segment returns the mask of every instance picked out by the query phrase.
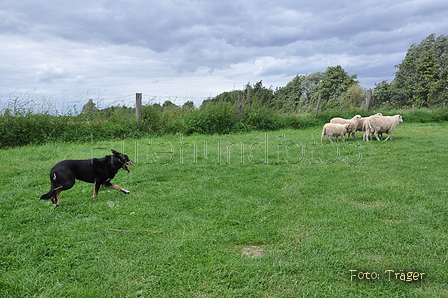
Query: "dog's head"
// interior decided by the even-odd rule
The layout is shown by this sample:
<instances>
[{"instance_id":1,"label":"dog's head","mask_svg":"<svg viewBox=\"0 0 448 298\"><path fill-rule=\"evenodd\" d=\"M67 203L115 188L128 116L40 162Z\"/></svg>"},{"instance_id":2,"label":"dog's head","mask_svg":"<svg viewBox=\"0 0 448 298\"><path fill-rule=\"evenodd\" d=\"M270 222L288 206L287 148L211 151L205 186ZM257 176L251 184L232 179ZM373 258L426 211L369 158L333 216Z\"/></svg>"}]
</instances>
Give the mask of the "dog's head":
<instances>
[{"instance_id":1,"label":"dog's head","mask_svg":"<svg viewBox=\"0 0 448 298\"><path fill-rule=\"evenodd\" d=\"M111 150L114 156L118 158L122 164L121 168L125 170L129 173L130 171L127 165L132 165L133 163L133 161L129 159L130 158L126 155L122 153L120 153L112 149Z\"/></svg>"}]
</instances>

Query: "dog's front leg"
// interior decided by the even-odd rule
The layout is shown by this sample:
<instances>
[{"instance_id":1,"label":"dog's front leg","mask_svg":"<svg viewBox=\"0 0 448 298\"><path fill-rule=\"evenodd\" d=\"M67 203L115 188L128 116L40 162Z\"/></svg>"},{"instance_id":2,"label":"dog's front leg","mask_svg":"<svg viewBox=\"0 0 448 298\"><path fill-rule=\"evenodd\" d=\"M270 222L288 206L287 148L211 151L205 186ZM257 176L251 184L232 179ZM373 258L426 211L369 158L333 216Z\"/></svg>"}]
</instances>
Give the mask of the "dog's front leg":
<instances>
[{"instance_id":1,"label":"dog's front leg","mask_svg":"<svg viewBox=\"0 0 448 298\"><path fill-rule=\"evenodd\" d=\"M98 183L95 179L94 185L94 189L93 198L96 199L97 199L98 195L98 192L101 185L101 183Z\"/></svg>"},{"instance_id":2,"label":"dog's front leg","mask_svg":"<svg viewBox=\"0 0 448 298\"><path fill-rule=\"evenodd\" d=\"M105 188L113 189L123 192L125 194L130 194L130 191L127 190L117 185L112 184L108 181L102 184Z\"/></svg>"}]
</instances>

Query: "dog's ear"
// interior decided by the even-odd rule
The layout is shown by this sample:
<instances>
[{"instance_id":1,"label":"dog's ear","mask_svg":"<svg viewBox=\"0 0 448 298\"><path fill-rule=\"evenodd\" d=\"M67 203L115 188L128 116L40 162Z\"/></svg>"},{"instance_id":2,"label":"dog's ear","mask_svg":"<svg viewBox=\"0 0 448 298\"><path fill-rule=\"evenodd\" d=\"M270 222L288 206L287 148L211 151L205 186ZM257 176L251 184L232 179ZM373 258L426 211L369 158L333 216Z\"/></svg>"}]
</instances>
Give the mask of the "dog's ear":
<instances>
[{"instance_id":1,"label":"dog's ear","mask_svg":"<svg viewBox=\"0 0 448 298\"><path fill-rule=\"evenodd\" d=\"M112 149L111 148L111 152L115 155L119 155L121 154L116 151Z\"/></svg>"}]
</instances>

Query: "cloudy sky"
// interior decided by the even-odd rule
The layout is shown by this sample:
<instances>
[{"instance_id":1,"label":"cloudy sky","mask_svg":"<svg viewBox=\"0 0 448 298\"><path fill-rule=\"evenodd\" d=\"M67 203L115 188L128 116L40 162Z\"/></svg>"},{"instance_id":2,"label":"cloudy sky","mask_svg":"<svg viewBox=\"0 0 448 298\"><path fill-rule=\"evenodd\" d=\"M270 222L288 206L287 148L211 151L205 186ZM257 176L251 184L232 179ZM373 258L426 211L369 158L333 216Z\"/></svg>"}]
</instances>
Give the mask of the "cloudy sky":
<instances>
[{"instance_id":1,"label":"cloudy sky","mask_svg":"<svg viewBox=\"0 0 448 298\"><path fill-rule=\"evenodd\" d=\"M412 43L419 43L433 32L438 36L448 34L448 2L444 0L333 0L324 1L280 0L274 1L256 0L128 0L124 1L106 0L102 1L88 0L67 1L1 0L0 6L0 111L11 98L62 102L85 101L89 99L114 98L127 104L132 101L138 91L144 94L144 99L155 97L163 99L169 96L172 101L179 104L186 99L201 103L204 98L243 87L247 83L253 84L261 80L265 86L284 87L295 75L324 71L330 66L341 65L350 75L357 74L361 85L366 88L372 88L382 80L393 80L396 64L400 63Z\"/></svg>"}]
</instances>

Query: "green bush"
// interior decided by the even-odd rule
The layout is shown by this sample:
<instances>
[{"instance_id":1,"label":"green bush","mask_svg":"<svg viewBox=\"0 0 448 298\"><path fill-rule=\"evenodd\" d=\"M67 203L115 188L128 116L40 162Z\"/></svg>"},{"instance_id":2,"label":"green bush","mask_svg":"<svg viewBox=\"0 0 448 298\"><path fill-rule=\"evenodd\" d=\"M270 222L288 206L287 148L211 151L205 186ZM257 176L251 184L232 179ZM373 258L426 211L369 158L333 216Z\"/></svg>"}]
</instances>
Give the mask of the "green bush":
<instances>
[{"instance_id":1,"label":"green bush","mask_svg":"<svg viewBox=\"0 0 448 298\"><path fill-rule=\"evenodd\" d=\"M152 105L150 106L146 106L142 107L141 119L140 120L138 124L138 128L143 131L152 134L157 134L161 132L162 118L162 114L163 112L161 106Z\"/></svg>"},{"instance_id":2,"label":"green bush","mask_svg":"<svg viewBox=\"0 0 448 298\"><path fill-rule=\"evenodd\" d=\"M30 114L30 115L14 117L16 116L6 115L0 117L0 147L7 147L20 146L33 143L36 144L40 144L52 139L57 129L57 118L53 116L34 114L36 115Z\"/></svg>"},{"instance_id":3,"label":"green bush","mask_svg":"<svg viewBox=\"0 0 448 298\"><path fill-rule=\"evenodd\" d=\"M77 117L71 116L56 116L41 114L31 114L23 116L14 116L7 114L0 116L0 148L20 146L31 144L42 144L51 141L66 141L71 142L84 141L89 141L92 139L101 140L113 138L119 138L134 137L143 134L138 130L136 130L136 121L128 117L124 117L119 120L116 119L113 121L98 117L92 116L86 119L85 115Z\"/></svg>"},{"instance_id":4,"label":"green bush","mask_svg":"<svg viewBox=\"0 0 448 298\"><path fill-rule=\"evenodd\" d=\"M278 111L264 107L260 107L256 108L250 107L243 115L242 121L248 127L252 130L260 130L264 131L269 130L275 130L280 129L284 127L286 122L283 120L287 119L284 116L280 115Z\"/></svg>"},{"instance_id":5,"label":"green bush","mask_svg":"<svg viewBox=\"0 0 448 298\"><path fill-rule=\"evenodd\" d=\"M317 126L322 124L324 123L326 123L321 120L320 120L314 115L300 115L296 117L294 124L295 126L291 128L293 128L300 129Z\"/></svg>"},{"instance_id":6,"label":"green bush","mask_svg":"<svg viewBox=\"0 0 448 298\"><path fill-rule=\"evenodd\" d=\"M189 112L181 109L181 108L174 105L164 109L161 120L161 128L162 126L161 133L164 134L171 134L173 135L177 133L187 133L187 125L185 121L185 114Z\"/></svg>"},{"instance_id":7,"label":"green bush","mask_svg":"<svg viewBox=\"0 0 448 298\"><path fill-rule=\"evenodd\" d=\"M428 110L430 109L418 109L413 112L411 111L406 111L401 113L397 112L397 114L402 114L403 118L406 122L419 123L438 122L443 121L447 121L448 119L448 110L446 109Z\"/></svg>"},{"instance_id":8,"label":"green bush","mask_svg":"<svg viewBox=\"0 0 448 298\"><path fill-rule=\"evenodd\" d=\"M189 113L186 119L187 133L189 134L193 133L208 134L227 134L235 131L238 126L237 124L236 111L235 107L233 104L226 102L204 102L199 109Z\"/></svg>"}]
</instances>

